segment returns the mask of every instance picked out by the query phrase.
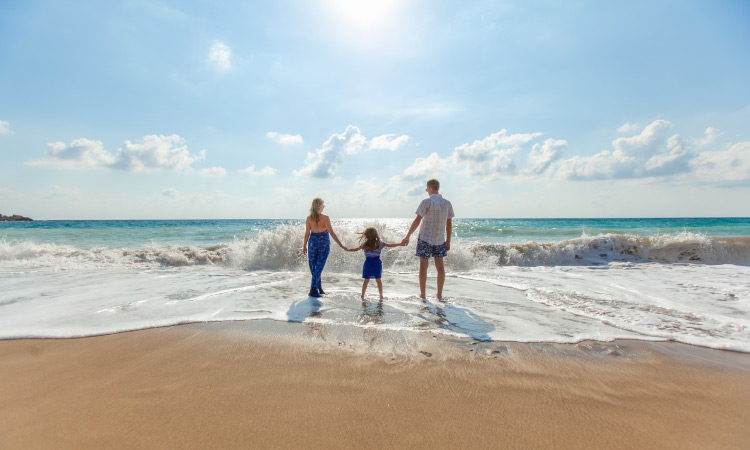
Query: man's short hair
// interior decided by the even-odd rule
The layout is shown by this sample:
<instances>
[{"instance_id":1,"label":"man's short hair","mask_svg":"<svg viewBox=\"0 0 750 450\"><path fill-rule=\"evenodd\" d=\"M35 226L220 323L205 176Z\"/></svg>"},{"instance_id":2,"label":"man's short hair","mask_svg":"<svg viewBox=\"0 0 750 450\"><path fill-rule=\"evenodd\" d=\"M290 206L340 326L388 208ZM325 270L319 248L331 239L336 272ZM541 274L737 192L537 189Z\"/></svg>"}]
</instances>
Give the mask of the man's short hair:
<instances>
[{"instance_id":1,"label":"man's short hair","mask_svg":"<svg viewBox=\"0 0 750 450\"><path fill-rule=\"evenodd\" d=\"M427 186L435 191L439 191L439 189L440 185L438 180L436 179L431 179L427 181Z\"/></svg>"}]
</instances>

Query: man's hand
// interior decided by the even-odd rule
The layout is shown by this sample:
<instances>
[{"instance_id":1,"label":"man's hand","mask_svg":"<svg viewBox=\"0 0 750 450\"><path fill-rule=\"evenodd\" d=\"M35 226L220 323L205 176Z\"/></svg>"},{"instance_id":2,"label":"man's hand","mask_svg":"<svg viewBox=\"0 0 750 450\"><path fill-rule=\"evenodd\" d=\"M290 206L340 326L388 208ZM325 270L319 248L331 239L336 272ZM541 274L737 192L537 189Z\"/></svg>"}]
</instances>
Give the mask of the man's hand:
<instances>
[{"instance_id":1,"label":"man's hand","mask_svg":"<svg viewBox=\"0 0 750 450\"><path fill-rule=\"evenodd\" d=\"M410 239L407 237L405 237L401 242L401 246L407 246L409 242Z\"/></svg>"}]
</instances>

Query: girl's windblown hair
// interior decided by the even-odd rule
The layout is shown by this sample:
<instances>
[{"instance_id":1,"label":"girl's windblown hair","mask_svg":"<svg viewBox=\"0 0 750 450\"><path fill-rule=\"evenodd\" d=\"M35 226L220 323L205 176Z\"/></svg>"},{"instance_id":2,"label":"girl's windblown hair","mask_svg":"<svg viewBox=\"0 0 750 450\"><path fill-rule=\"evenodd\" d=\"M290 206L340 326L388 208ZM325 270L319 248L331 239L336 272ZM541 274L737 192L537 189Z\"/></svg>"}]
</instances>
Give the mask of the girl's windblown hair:
<instances>
[{"instance_id":1,"label":"girl's windblown hair","mask_svg":"<svg viewBox=\"0 0 750 450\"><path fill-rule=\"evenodd\" d=\"M377 231L374 227L368 227L363 232L357 233L360 234L359 242L364 251L376 251L380 249L381 245L381 240Z\"/></svg>"},{"instance_id":2,"label":"girl's windblown hair","mask_svg":"<svg viewBox=\"0 0 750 450\"><path fill-rule=\"evenodd\" d=\"M312 221L317 223L319 221L320 217L320 208L324 203L322 199L320 198L314 198L311 205L310 212L310 217Z\"/></svg>"}]
</instances>

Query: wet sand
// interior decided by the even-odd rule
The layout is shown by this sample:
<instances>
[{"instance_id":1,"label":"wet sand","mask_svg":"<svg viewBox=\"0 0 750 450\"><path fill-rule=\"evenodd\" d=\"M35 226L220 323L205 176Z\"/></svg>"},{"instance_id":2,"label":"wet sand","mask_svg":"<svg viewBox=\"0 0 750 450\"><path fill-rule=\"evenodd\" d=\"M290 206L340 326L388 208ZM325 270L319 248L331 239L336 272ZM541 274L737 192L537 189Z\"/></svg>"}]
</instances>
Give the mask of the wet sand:
<instances>
[{"instance_id":1,"label":"wet sand","mask_svg":"<svg viewBox=\"0 0 750 450\"><path fill-rule=\"evenodd\" d=\"M631 341L559 345L547 344L492 343L452 340L426 333L412 334L258 321L180 326L80 339L0 341L0 445L1 449L166 448L616 448L707 449L750 448L750 355L697 348L680 344Z\"/></svg>"}]
</instances>

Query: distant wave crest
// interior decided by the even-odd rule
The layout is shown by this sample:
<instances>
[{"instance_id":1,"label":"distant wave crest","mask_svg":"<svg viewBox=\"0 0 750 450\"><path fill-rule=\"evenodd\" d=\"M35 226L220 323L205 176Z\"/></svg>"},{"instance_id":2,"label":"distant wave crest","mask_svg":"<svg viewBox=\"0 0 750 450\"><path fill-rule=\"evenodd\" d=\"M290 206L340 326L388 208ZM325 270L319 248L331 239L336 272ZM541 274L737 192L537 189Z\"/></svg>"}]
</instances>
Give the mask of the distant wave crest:
<instances>
[{"instance_id":1,"label":"distant wave crest","mask_svg":"<svg viewBox=\"0 0 750 450\"><path fill-rule=\"evenodd\" d=\"M710 237L700 234L685 232L671 235L639 236L622 234L584 235L574 239L547 243L530 242L496 244L454 241L446 263L449 271L461 271L490 266L530 266L597 265L620 261L707 264L750 264L750 237ZM93 267L130 267L134 266L173 267L212 265L248 270L290 271L307 270L307 261L302 252L303 234L299 227L280 226L273 231L264 232L254 238L207 246L169 246L151 245L137 249L98 248L82 249L72 246L47 243L17 242L0 240L0 267L51 267L63 270ZM384 268L396 271L416 269L417 261L413 254L417 238L412 238L410 246L385 249L382 256ZM333 241L327 269L339 272L356 272L361 268L362 254L342 252ZM346 245L355 246L357 236L354 232L342 231L338 235ZM401 236L392 235L386 230L382 234L385 242L398 242Z\"/></svg>"}]
</instances>

